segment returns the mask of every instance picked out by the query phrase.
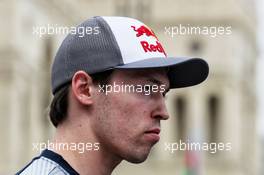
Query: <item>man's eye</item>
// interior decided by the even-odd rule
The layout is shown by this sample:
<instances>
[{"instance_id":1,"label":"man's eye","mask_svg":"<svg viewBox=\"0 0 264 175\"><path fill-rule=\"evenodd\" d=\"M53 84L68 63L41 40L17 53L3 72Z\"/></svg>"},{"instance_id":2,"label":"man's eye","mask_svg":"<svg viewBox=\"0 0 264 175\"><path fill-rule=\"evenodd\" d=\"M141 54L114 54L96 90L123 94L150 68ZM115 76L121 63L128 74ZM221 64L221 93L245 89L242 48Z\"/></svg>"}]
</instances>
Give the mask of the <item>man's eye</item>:
<instances>
[{"instance_id":1,"label":"man's eye","mask_svg":"<svg viewBox=\"0 0 264 175\"><path fill-rule=\"evenodd\" d=\"M146 85L145 88L146 91L149 91L151 88L151 86Z\"/></svg>"},{"instance_id":2,"label":"man's eye","mask_svg":"<svg viewBox=\"0 0 264 175\"><path fill-rule=\"evenodd\" d=\"M168 92L169 91L165 91L163 92L162 93L163 96L166 100L168 96L168 94L167 96Z\"/></svg>"},{"instance_id":3,"label":"man's eye","mask_svg":"<svg viewBox=\"0 0 264 175\"><path fill-rule=\"evenodd\" d=\"M166 99L167 95L167 92L163 92L162 94L165 99Z\"/></svg>"}]
</instances>

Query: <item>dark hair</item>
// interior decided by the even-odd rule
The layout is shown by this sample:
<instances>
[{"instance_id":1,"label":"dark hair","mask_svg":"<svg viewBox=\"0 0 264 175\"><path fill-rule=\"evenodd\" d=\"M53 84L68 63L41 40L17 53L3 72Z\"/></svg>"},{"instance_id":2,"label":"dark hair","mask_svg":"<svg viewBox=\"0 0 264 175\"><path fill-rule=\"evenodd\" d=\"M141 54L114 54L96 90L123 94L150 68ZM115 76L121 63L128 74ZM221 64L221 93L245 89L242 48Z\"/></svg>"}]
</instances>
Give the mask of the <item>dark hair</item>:
<instances>
[{"instance_id":1,"label":"dark hair","mask_svg":"<svg viewBox=\"0 0 264 175\"><path fill-rule=\"evenodd\" d=\"M71 83L67 83L56 92L55 92L54 96L50 105L50 111L49 113L50 119L53 125L56 127L65 119L67 115L68 103L68 98L69 88L71 85ZM110 78L113 71L114 70L108 70L106 71L90 75L92 77L93 83L102 85L104 84L108 84Z\"/></svg>"}]
</instances>

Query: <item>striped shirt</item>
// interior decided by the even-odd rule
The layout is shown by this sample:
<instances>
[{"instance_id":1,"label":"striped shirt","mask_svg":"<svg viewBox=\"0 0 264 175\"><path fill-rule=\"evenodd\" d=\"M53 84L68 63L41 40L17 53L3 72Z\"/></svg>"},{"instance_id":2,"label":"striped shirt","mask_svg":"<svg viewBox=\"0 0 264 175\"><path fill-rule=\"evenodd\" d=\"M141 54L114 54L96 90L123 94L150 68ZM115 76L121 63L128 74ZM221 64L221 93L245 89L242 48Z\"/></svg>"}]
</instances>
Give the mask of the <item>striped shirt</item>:
<instances>
[{"instance_id":1,"label":"striped shirt","mask_svg":"<svg viewBox=\"0 0 264 175\"><path fill-rule=\"evenodd\" d=\"M15 174L17 175L79 175L63 158L62 156L50 150L46 149L37 157L36 157L27 165L21 170L20 171Z\"/></svg>"}]
</instances>

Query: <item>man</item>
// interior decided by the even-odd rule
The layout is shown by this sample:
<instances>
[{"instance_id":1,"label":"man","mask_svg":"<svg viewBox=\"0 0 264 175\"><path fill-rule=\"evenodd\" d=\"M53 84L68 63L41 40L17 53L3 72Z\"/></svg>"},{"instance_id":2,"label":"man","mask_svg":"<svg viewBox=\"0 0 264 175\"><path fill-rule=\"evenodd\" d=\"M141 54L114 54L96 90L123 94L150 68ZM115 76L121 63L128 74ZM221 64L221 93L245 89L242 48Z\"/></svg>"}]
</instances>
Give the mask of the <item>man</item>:
<instances>
[{"instance_id":1,"label":"man","mask_svg":"<svg viewBox=\"0 0 264 175\"><path fill-rule=\"evenodd\" d=\"M182 58L168 57L165 51L152 30L140 21L131 18L119 17L94 17L79 25L76 31L83 29L88 32L83 36L76 33L68 35L62 43L56 55L52 68L52 91L54 95L50 111L50 118L56 129L52 147L43 151L41 155L35 158L23 169L17 173L22 175L31 174L43 175L52 174L110 175L116 166L123 160L135 163L140 163L146 160L153 145L159 141L160 121L169 118L164 101L164 96L169 89L191 86L198 84L205 80L208 74L208 65L204 60L196 58ZM80 152L79 147L81 143L86 145L85 150Z\"/></svg>"}]
</instances>

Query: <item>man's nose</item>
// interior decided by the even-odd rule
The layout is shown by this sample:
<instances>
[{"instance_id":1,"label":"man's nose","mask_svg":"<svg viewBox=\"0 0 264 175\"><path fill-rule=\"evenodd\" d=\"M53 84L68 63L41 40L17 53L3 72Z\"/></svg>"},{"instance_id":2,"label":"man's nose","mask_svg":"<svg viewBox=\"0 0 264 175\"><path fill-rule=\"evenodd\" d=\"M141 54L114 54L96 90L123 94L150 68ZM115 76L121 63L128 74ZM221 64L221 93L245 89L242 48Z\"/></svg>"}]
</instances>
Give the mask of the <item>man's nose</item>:
<instances>
[{"instance_id":1,"label":"man's nose","mask_svg":"<svg viewBox=\"0 0 264 175\"><path fill-rule=\"evenodd\" d=\"M166 120L170 117L169 116L165 103L165 100L162 96L162 99L155 101L156 105L155 103L155 108L152 114L152 117L155 118L162 120Z\"/></svg>"}]
</instances>

